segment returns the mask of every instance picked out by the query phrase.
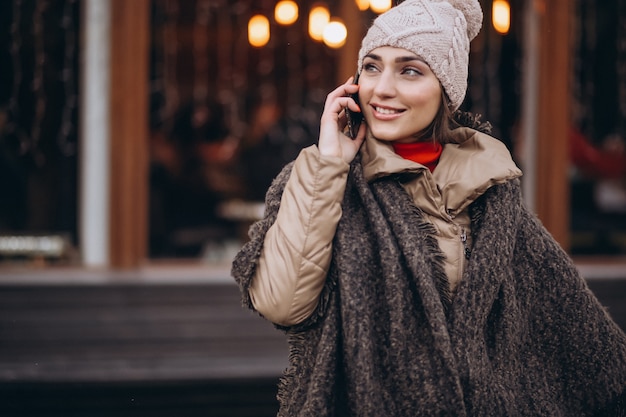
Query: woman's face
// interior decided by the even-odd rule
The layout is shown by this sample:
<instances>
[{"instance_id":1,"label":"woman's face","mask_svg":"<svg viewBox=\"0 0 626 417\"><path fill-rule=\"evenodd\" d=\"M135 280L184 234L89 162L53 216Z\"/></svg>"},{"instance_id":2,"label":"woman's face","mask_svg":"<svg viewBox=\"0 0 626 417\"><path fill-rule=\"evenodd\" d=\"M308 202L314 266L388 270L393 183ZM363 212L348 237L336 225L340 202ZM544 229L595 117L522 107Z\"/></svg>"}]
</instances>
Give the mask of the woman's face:
<instances>
[{"instance_id":1,"label":"woman's face","mask_svg":"<svg viewBox=\"0 0 626 417\"><path fill-rule=\"evenodd\" d=\"M384 141L404 143L414 142L420 138L418 134L430 125L436 115L441 104L441 87L437 78L424 61L412 52L399 48L384 46L375 49L365 56L359 80L359 98L364 117L374 137Z\"/></svg>"}]
</instances>

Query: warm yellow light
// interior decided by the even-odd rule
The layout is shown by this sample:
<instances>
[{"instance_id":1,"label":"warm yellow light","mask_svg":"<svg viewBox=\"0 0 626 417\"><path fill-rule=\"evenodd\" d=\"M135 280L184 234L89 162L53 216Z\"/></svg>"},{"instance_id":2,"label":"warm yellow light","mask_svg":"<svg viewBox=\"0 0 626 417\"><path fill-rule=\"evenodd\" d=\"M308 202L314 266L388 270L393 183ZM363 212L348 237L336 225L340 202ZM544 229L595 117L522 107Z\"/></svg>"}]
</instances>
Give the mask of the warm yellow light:
<instances>
[{"instance_id":1,"label":"warm yellow light","mask_svg":"<svg viewBox=\"0 0 626 417\"><path fill-rule=\"evenodd\" d=\"M261 15L255 15L250 18L248 25L248 36L249 42L252 46L259 47L265 46L269 42L270 36L270 25L269 21L265 16Z\"/></svg>"},{"instance_id":2,"label":"warm yellow light","mask_svg":"<svg viewBox=\"0 0 626 417\"><path fill-rule=\"evenodd\" d=\"M355 0L355 2L360 11L364 11L368 9L370 6L370 1L368 0Z\"/></svg>"},{"instance_id":3,"label":"warm yellow light","mask_svg":"<svg viewBox=\"0 0 626 417\"><path fill-rule=\"evenodd\" d=\"M391 0L371 0L369 1L371 10L379 14L384 12L390 9L392 5L392 4Z\"/></svg>"},{"instance_id":4,"label":"warm yellow light","mask_svg":"<svg viewBox=\"0 0 626 417\"><path fill-rule=\"evenodd\" d=\"M309 34L311 38L317 41L322 41L323 37L324 29L329 22L330 18L330 14L329 9L324 6L317 6L312 8L309 15Z\"/></svg>"},{"instance_id":5,"label":"warm yellow light","mask_svg":"<svg viewBox=\"0 0 626 417\"><path fill-rule=\"evenodd\" d=\"M504 0L494 0L492 8L492 23L495 30L499 33L503 34L507 34L510 28L510 6L508 1Z\"/></svg>"},{"instance_id":6,"label":"warm yellow light","mask_svg":"<svg viewBox=\"0 0 626 417\"><path fill-rule=\"evenodd\" d=\"M323 34L323 40L326 45L332 48L340 48L345 44L347 36L347 29L344 23L339 20L333 20L328 23L324 29Z\"/></svg>"},{"instance_id":7,"label":"warm yellow light","mask_svg":"<svg viewBox=\"0 0 626 417\"><path fill-rule=\"evenodd\" d=\"M283 0L276 3L274 15L276 22L282 25L289 25L294 23L298 18L298 5L294 1L288 0Z\"/></svg>"}]
</instances>

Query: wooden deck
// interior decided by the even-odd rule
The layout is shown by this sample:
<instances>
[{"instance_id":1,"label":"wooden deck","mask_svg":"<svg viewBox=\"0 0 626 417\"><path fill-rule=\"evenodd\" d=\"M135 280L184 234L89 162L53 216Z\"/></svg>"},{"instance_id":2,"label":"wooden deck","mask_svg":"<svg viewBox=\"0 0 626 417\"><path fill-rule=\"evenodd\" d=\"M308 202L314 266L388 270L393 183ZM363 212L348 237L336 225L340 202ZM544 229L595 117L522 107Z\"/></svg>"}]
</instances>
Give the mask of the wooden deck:
<instances>
[{"instance_id":1,"label":"wooden deck","mask_svg":"<svg viewBox=\"0 0 626 417\"><path fill-rule=\"evenodd\" d=\"M0 273L0 416L173 416L272 416L276 414L276 384L287 362L287 350L284 335L267 322L241 306L239 291L225 268L210 269L157 268L136 273L69 271ZM592 265L582 267L590 286L621 327L626 329L626 268L597 268Z\"/></svg>"},{"instance_id":2,"label":"wooden deck","mask_svg":"<svg viewBox=\"0 0 626 417\"><path fill-rule=\"evenodd\" d=\"M279 375L285 364L286 350L282 334L272 328L270 324L240 307L237 287L225 284L201 285L175 285L37 286L5 286L0 289L0 358L0 380L41 381L143 381L234 378L241 377L266 377Z\"/></svg>"},{"instance_id":3,"label":"wooden deck","mask_svg":"<svg viewBox=\"0 0 626 417\"><path fill-rule=\"evenodd\" d=\"M274 416L278 407L275 398L276 384L287 362L287 350L284 335L267 322L241 306L239 290L227 275L213 276L209 272L202 275L183 270L171 270L169 277L166 270L142 274L124 274L62 271L34 274L22 273L0 279L0 416L7 416L252 416Z\"/></svg>"}]
</instances>

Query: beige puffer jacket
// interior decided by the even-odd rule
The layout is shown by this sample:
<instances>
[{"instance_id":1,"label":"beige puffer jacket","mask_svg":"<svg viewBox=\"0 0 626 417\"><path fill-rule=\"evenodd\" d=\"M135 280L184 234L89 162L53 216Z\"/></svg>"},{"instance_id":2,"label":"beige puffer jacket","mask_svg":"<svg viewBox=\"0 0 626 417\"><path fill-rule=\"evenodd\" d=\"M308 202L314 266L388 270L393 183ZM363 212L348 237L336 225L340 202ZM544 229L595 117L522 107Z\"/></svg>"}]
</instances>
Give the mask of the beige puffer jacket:
<instances>
[{"instance_id":1,"label":"beige puffer jacket","mask_svg":"<svg viewBox=\"0 0 626 417\"><path fill-rule=\"evenodd\" d=\"M315 145L301 151L295 163L284 192L276 221L269 230L249 292L254 307L270 321L285 326L293 325L303 321L314 311L330 265L333 237L341 215L341 203L345 189L349 165L339 158L322 157ZM364 173L368 181L383 176L400 173L421 173L403 185L416 204L425 214L435 227L439 245L446 257L445 267L452 293L460 281L464 268L466 251L471 251L470 222L467 207L493 185L519 177L521 173L505 146L498 140L469 128L459 128L454 131L454 143L445 145L438 166L432 173L422 165L398 156L390 145L368 136L361 150Z\"/></svg>"}]
</instances>

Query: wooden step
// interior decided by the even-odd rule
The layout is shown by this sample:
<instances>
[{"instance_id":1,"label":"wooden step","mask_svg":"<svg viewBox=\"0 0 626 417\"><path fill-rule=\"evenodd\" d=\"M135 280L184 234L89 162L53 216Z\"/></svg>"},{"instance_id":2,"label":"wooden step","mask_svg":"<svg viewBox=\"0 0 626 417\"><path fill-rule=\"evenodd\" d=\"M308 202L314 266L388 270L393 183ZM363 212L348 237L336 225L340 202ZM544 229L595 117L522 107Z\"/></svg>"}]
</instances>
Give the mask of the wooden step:
<instances>
[{"instance_id":1,"label":"wooden step","mask_svg":"<svg viewBox=\"0 0 626 417\"><path fill-rule=\"evenodd\" d=\"M241 306L239 290L233 283L155 285L133 284L71 285L0 285L0 381L32 381L83 382L180 380L201 379L206 380L241 377L276 377L281 374L287 362L287 349L284 335L262 318Z\"/></svg>"}]
</instances>

